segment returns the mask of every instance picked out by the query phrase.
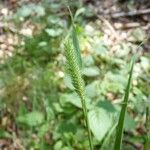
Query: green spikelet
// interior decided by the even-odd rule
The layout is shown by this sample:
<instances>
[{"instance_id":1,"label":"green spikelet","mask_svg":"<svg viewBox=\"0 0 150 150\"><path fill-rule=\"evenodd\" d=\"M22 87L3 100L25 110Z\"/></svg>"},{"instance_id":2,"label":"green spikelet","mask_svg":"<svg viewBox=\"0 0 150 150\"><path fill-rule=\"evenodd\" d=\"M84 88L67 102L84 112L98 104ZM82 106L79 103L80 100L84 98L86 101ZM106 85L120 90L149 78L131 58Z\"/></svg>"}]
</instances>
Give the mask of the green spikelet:
<instances>
[{"instance_id":1,"label":"green spikelet","mask_svg":"<svg viewBox=\"0 0 150 150\"><path fill-rule=\"evenodd\" d=\"M93 147L91 134L90 130L89 123L87 115L87 111L85 97L85 86L84 81L82 77L82 73L81 73L79 65L81 65L78 62L78 57L76 52L72 46L72 45L69 40L68 42L65 43L65 53L67 61L67 69L70 76L72 80L73 85L75 89L75 90L79 96L81 100L82 106L82 108L87 129L89 142L90 150L93 150Z\"/></svg>"},{"instance_id":2,"label":"green spikelet","mask_svg":"<svg viewBox=\"0 0 150 150\"><path fill-rule=\"evenodd\" d=\"M84 98L84 94L85 96L84 91L85 87L84 86L84 79L83 81L82 76L79 65L78 66L78 61L75 50L73 48L69 40L67 43L66 41L65 48L65 53L67 61L67 68L68 72L71 77L73 85L75 89L75 90L79 96L80 98Z\"/></svg>"}]
</instances>

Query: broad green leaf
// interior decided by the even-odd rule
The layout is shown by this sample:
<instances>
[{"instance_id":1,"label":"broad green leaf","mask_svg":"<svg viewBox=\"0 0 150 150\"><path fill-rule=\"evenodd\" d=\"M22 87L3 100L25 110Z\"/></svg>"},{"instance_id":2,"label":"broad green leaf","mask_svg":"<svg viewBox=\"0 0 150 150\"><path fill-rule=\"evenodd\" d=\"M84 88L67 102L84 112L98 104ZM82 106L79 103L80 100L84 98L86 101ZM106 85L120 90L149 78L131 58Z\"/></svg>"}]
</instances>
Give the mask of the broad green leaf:
<instances>
[{"instance_id":1,"label":"broad green leaf","mask_svg":"<svg viewBox=\"0 0 150 150\"><path fill-rule=\"evenodd\" d=\"M109 141L111 137L111 136L115 131L117 124L117 122L115 122L110 129L107 135L106 134L106 138L105 136L103 142L101 146L101 150L105 150L107 146L107 150L109 146L110 149L110 145Z\"/></svg>"},{"instance_id":2,"label":"broad green leaf","mask_svg":"<svg viewBox=\"0 0 150 150\"><path fill-rule=\"evenodd\" d=\"M71 133L75 134L77 130L76 126L74 126L76 125L72 123L67 121L65 121L61 123L58 128L58 132L60 132L62 134L67 133Z\"/></svg>"},{"instance_id":3,"label":"broad green leaf","mask_svg":"<svg viewBox=\"0 0 150 150\"><path fill-rule=\"evenodd\" d=\"M149 59L146 57L141 57L141 64L142 68L146 71L148 70L149 67L150 69L150 59Z\"/></svg>"},{"instance_id":4,"label":"broad green leaf","mask_svg":"<svg viewBox=\"0 0 150 150\"><path fill-rule=\"evenodd\" d=\"M112 82L118 83L119 85L119 83L123 85L124 87L126 85L127 81L126 82L126 77L120 73L121 74L115 74L111 72L109 72L106 74L106 78Z\"/></svg>"},{"instance_id":5,"label":"broad green leaf","mask_svg":"<svg viewBox=\"0 0 150 150\"><path fill-rule=\"evenodd\" d=\"M43 137L49 130L49 125L50 127L49 123L45 123L47 124L44 124L40 127L38 131L38 135L39 137Z\"/></svg>"},{"instance_id":6,"label":"broad green leaf","mask_svg":"<svg viewBox=\"0 0 150 150\"><path fill-rule=\"evenodd\" d=\"M60 140L56 142L54 146L54 150L60 150L63 146L63 142Z\"/></svg>"},{"instance_id":7,"label":"broad green leaf","mask_svg":"<svg viewBox=\"0 0 150 150\"><path fill-rule=\"evenodd\" d=\"M94 43L95 45L94 46L94 50L96 51L94 51L96 55L100 55L105 56L106 55L108 51L108 47L105 45L103 41L96 41L98 42Z\"/></svg>"},{"instance_id":8,"label":"broad green leaf","mask_svg":"<svg viewBox=\"0 0 150 150\"><path fill-rule=\"evenodd\" d=\"M32 11L32 7L28 5L24 6L19 9L18 8L17 15L17 16L22 17L27 17L31 15Z\"/></svg>"},{"instance_id":9,"label":"broad green leaf","mask_svg":"<svg viewBox=\"0 0 150 150\"><path fill-rule=\"evenodd\" d=\"M64 150L72 150L70 147L64 146L62 141L57 141L54 146L54 150L61 150L59 149Z\"/></svg>"},{"instance_id":10,"label":"broad green leaf","mask_svg":"<svg viewBox=\"0 0 150 150\"><path fill-rule=\"evenodd\" d=\"M37 16L40 16L38 17L43 16L45 15L45 11L44 7L43 7L40 5L34 5L34 11L36 12Z\"/></svg>"},{"instance_id":11,"label":"broad green leaf","mask_svg":"<svg viewBox=\"0 0 150 150\"><path fill-rule=\"evenodd\" d=\"M2 129L0 129L0 138L10 138L11 136L12 135L8 132Z\"/></svg>"},{"instance_id":12,"label":"broad green leaf","mask_svg":"<svg viewBox=\"0 0 150 150\"><path fill-rule=\"evenodd\" d=\"M18 8L17 15L17 16L25 18L26 17L30 16L33 12L36 13L36 14L38 17L43 16L45 15L45 11L44 7L43 7L40 5L31 4L29 5L22 6L19 10Z\"/></svg>"},{"instance_id":13,"label":"broad green leaf","mask_svg":"<svg viewBox=\"0 0 150 150\"><path fill-rule=\"evenodd\" d=\"M124 126L125 130L129 130L130 131L135 129L136 125L136 123L132 117L127 113L126 113Z\"/></svg>"},{"instance_id":14,"label":"broad green leaf","mask_svg":"<svg viewBox=\"0 0 150 150\"><path fill-rule=\"evenodd\" d=\"M63 30L60 28L56 29L52 29L48 28L44 30L46 31L46 32L49 36L53 37L56 37L62 34Z\"/></svg>"},{"instance_id":15,"label":"broad green leaf","mask_svg":"<svg viewBox=\"0 0 150 150\"><path fill-rule=\"evenodd\" d=\"M49 15L51 16L47 17L47 23L50 25L54 25L56 27L60 27L64 28L64 24L65 26L64 22L65 24L64 20L63 20L57 16L53 15Z\"/></svg>"},{"instance_id":16,"label":"broad green leaf","mask_svg":"<svg viewBox=\"0 0 150 150\"><path fill-rule=\"evenodd\" d=\"M129 99L129 95L131 83L133 71L133 69L135 61L135 57L134 57L131 63L131 67L129 75L128 82L126 87L125 94L122 106L121 112L119 117L119 121L117 127L116 137L115 141L114 150L119 150L121 149L122 139L123 137L124 123L126 113L128 101Z\"/></svg>"},{"instance_id":17,"label":"broad green leaf","mask_svg":"<svg viewBox=\"0 0 150 150\"><path fill-rule=\"evenodd\" d=\"M48 17L47 20L48 24L54 24L54 25L58 23L60 20L57 16L54 16L52 15Z\"/></svg>"},{"instance_id":18,"label":"broad green leaf","mask_svg":"<svg viewBox=\"0 0 150 150\"><path fill-rule=\"evenodd\" d=\"M87 67L90 66L94 65L94 60L92 56L90 55L88 55L82 58L83 60L83 65Z\"/></svg>"},{"instance_id":19,"label":"broad green leaf","mask_svg":"<svg viewBox=\"0 0 150 150\"><path fill-rule=\"evenodd\" d=\"M50 3L50 2L49 0L48 0L48 4L49 6L51 11L54 13L56 13L61 10L62 4L61 3ZM49 3L51 4L49 5L49 4Z\"/></svg>"},{"instance_id":20,"label":"broad green leaf","mask_svg":"<svg viewBox=\"0 0 150 150\"><path fill-rule=\"evenodd\" d=\"M112 92L117 94L119 93L123 93L124 91L124 86L125 86L127 82L126 83L125 77L122 76L124 75L115 74L111 72L108 72L105 76L104 80L101 82L101 87L104 91L105 89L104 94L107 92Z\"/></svg>"},{"instance_id":21,"label":"broad green leaf","mask_svg":"<svg viewBox=\"0 0 150 150\"><path fill-rule=\"evenodd\" d=\"M118 109L110 102L106 100L100 100L97 104L96 106L104 109L108 112L112 114L114 113L118 113Z\"/></svg>"},{"instance_id":22,"label":"broad green leaf","mask_svg":"<svg viewBox=\"0 0 150 150\"><path fill-rule=\"evenodd\" d=\"M100 75L99 69L96 67L87 67L89 68L84 68L82 71L83 74L88 77L94 77Z\"/></svg>"},{"instance_id":23,"label":"broad green leaf","mask_svg":"<svg viewBox=\"0 0 150 150\"><path fill-rule=\"evenodd\" d=\"M53 103L53 106L55 110L56 111L60 113L64 111L63 110L59 103L58 102L54 102L56 103Z\"/></svg>"},{"instance_id":24,"label":"broad green leaf","mask_svg":"<svg viewBox=\"0 0 150 150\"><path fill-rule=\"evenodd\" d=\"M129 54L132 48L131 49L131 44L129 43L124 42L126 43L124 43L123 42L119 43L116 47L116 50L115 55L119 58L123 58Z\"/></svg>"},{"instance_id":25,"label":"broad green leaf","mask_svg":"<svg viewBox=\"0 0 150 150\"><path fill-rule=\"evenodd\" d=\"M118 93L123 93L124 86L120 83L118 83L111 81L113 82L109 81L108 80L107 90L108 92L112 92L117 94Z\"/></svg>"},{"instance_id":26,"label":"broad green leaf","mask_svg":"<svg viewBox=\"0 0 150 150\"><path fill-rule=\"evenodd\" d=\"M61 150L70 150L70 147L64 146L66 147L61 148Z\"/></svg>"},{"instance_id":27,"label":"broad green leaf","mask_svg":"<svg viewBox=\"0 0 150 150\"><path fill-rule=\"evenodd\" d=\"M41 125L39 124L43 123L44 119L44 114L43 116L42 112L34 111L35 112L31 112L21 116L17 117L17 120L19 123L27 125L31 127Z\"/></svg>"},{"instance_id":28,"label":"broad green leaf","mask_svg":"<svg viewBox=\"0 0 150 150\"><path fill-rule=\"evenodd\" d=\"M68 102L79 108L83 108L82 107L81 101L79 97L76 93L71 93L73 94L62 94L60 98L60 102L63 103ZM86 99L86 104L88 109L91 108L91 100L87 98Z\"/></svg>"},{"instance_id":29,"label":"broad green leaf","mask_svg":"<svg viewBox=\"0 0 150 150\"><path fill-rule=\"evenodd\" d=\"M98 84L99 86L99 81L95 81L90 84L88 84L85 88L86 96L89 98L94 98L94 97L98 96L99 92L100 88L99 90Z\"/></svg>"},{"instance_id":30,"label":"broad green leaf","mask_svg":"<svg viewBox=\"0 0 150 150\"><path fill-rule=\"evenodd\" d=\"M146 39L146 34L144 30L141 28L135 28L137 29L133 29L133 31L132 31L130 36L130 40L136 42L136 41L139 42L144 41L145 37Z\"/></svg>"},{"instance_id":31,"label":"broad green leaf","mask_svg":"<svg viewBox=\"0 0 150 150\"><path fill-rule=\"evenodd\" d=\"M67 87L72 90L74 90L74 87L72 83L71 78L69 75L65 75L64 79L64 83L66 86Z\"/></svg>"},{"instance_id":32,"label":"broad green leaf","mask_svg":"<svg viewBox=\"0 0 150 150\"><path fill-rule=\"evenodd\" d=\"M85 27L84 31L86 34L86 35L90 37L94 35L95 31L94 27L91 25L87 24ZM93 47L95 51L95 42L94 44L94 47Z\"/></svg>"},{"instance_id":33,"label":"broad green leaf","mask_svg":"<svg viewBox=\"0 0 150 150\"><path fill-rule=\"evenodd\" d=\"M48 43L44 41L40 41L42 42L38 43L38 47L44 47L48 45Z\"/></svg>"},{"instance_id":34,"label":"broad green leaf","mask_svg":"<svg viewBox=\"0 0 150 150\"><path fill-rule=\"evenodd\" d=\"M113 122L113 121L109 113L105 110L101 108L96 108L94 109L90 111L89 111L88 115L90 128L94 135L97 140L101 141L107 133L111 127Z\"/></svg>"}]
</instances>

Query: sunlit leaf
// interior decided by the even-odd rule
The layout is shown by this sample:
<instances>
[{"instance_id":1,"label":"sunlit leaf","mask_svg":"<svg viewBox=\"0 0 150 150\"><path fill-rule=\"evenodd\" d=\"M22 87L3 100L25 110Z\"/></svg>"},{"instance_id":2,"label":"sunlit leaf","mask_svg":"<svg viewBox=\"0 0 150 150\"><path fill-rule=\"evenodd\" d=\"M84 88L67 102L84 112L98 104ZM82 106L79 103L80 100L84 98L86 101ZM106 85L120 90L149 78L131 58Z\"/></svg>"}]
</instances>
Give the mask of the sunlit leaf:
<instances>
[{"instance_id":1,"label":"sunlit leaf","mask_svg":"<svg viewBox=\"0 0 150 150\"><path fill-rule=\"evenodd\" d=\"M86 68L82 68L84 69L82 71L85 76L92 77L98 76L100 73L98 68L96 67L90 67Z\"/></svg>"},{"instance_id":2,"label":"sunlit leaf","mask_svg":"<svg viewBox=\"0 0 150 150\"><path fill-rule=\"evenodd\" d=\"M20 116L17 117L17 121L22 124L24 124L30 126L30 127L40 125L42 122L43 124L44 118L44 116L42 112L34 111L35 112L28 113L24 115Z\"/></svg>"},{"instance_id":3,"label":"sunlit leaf","mask_svg":"<svg viewBox=\"0 0 150 150\"><path fill-rule=\"evenodd\" d=\"M48 131L49 129L49 123L45 123L47 124L44 124L39 128L38 135L40 137L44 136Z\"/></svg>"},{"instance_id":4,"label":"sunlit leaf","mask_svg":"<svg viewBox=\"0 0 150 150\"><path fill-rule=\"evenodd\" d=\"M96 108L92 110L88 113L88 115L90 127L93 133L97 140L101 141L109 130L111 128L112 124L112 119L109 113L105 110L101 108Z\"/></svg>"},{"instance_id":5,"label":"sunlit leaf","mask_svg":"<svg viewBox=\"0 0 150 150\"><path fill-rule=\"evenodd\" d=\"M80 99L76 93L71 93L73 94L62 94L60 98L61 102L64 102L62 103L67 102L68 102L79 108L82 108L81 100ZM88 108L92 107L91 106L91 100L88 98L86 98L87 109Z\"/></svg>"},{"instance_id":6,"label":"sunlit leaf","mask_svg":"<svg viewBox=\"0 0 150 150\"><path fill-rule=\"evenodd\" d=\"M63 30L60 28L56 29L52 29L48 28L44 30L46 31L46 32L49 36L53 37L56 37L62 34Z\"/></svg>"}]
</instances>

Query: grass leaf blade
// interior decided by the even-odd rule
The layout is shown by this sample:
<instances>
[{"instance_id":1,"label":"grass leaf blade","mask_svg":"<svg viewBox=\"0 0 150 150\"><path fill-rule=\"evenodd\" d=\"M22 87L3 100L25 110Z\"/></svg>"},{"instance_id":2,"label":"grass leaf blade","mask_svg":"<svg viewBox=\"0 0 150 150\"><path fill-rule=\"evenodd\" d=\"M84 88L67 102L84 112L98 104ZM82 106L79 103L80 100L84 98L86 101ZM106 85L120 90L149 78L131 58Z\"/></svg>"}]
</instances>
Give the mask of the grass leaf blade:
<instances>
[{"instance_id":1,"label":"grass leaf blade","mask_svg":"<svg viewBox=\"0 0 150 150\"><path fill-rule=\"evenodd\" d=\"M135 57L134 57L131 63L131 67L129 75L128 82L126 87L125 94L121 110L121 112L119 117L119 121L117 127L116 137L115 141L114 150L120 150L121 148L122 140L123 136L123 132L124 124L125 116L127 108L127 107L129 96L130 89L132 77L135 60Z\"/></svg>"},{"instance_id":2,"label":"grass leaf blade","mask_svg":"<svg viewBox=\"0 0 150 150\"><path fill-rule=\"evenodd\" d=\"M74 26L72 32L72 37L73 45L76 51L78 59L78 62L81 69L82 66L82 61L81 57L80 50L79 42L77 36L76 29Z\"/></svg>"},{"instance_id":3,"label":"grass leaf blade","mask_svg":"<svg viewBox=\"0 0 150 150\"><path fill-rule=\"evenodd\" d=\"M76 52L77 57L79 66L81 69L82 65L82 62L80 48L79 41L77 35L76 26L75 25L73 16L71 11L69 7L68 8L68 9L70 13L72 26L72 40L74 48Z\"/></svg>"},{"instance_id":4,"label":"grass leaf blade","mask_svg":"<svg viewBox=\"0 0 150 150\"><path fill-rule=\"evenodd\" d=\"M150 146L149 143L150 145L149 140L150 135L149 132L149 117L150 115L149 108L147 105L146 110L146 120L145 124L146 132L144 143L144 150L148 150L149 146Z\"/></svg>"}]
</instances>

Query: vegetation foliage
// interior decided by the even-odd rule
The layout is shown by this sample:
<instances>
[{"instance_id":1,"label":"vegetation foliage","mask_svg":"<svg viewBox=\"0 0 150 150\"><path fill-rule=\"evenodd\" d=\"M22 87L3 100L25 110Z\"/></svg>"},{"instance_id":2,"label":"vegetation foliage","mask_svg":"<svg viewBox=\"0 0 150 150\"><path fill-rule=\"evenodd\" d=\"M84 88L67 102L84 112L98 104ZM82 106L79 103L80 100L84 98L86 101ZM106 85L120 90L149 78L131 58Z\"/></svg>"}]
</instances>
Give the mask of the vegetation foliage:
<instances>
[{"instance_id":1,"label":"vegetation foliage","mask_svg":"<svg viewBox=\"0 0 150 150\"><path fill-rule=\"evenodd\" d=\"M11 138L13 141L18 139L22 149L49 150L49 149L58 150L85 150L89 149L88 134L90 137L92 132L93 149L96 150L102 149L109 150L114 148L115 138L120 137L124 134L122 144L122 150L131 150L135 148L126 141L143 144L147 150L150 142L149 131L149 106L150 90L149 86L150 66L150 55L143 52L135 63L129 74L131 57L138 51L140 51L134 43L124 42L117 43L116 51L112 53L111 49L104 39L104 34L87 19L92 16L90 9L85 6L80 2L75 2L69 3L74 15L73 27L65 1L51 3L47 0L44 0L37 5L33 4L24 5L8 20L14 22L18 28L22 27L24 23L28 21L36 27L32 36L18 34L21 44L16 46L12 56L4 59L3 63L0 64L0 115L3 118L7 112L7 119L11 121L17 128L17 132L7 130L8 122L0 124L0 138ZM137 130L140 126L144 131L141 135ZM133 76L132 82L127 79L128 74ZM116 135L116 127L121 129L120 134ZM89 126L88 132L85 129L85 121L87 126ZM129 93L129 84L133 85ZM84 118L81 110L83 108ZM128 102L128 106L123 104ZM125 93L124 101L122 100ZM127 86L125 94L126 84Z\"/></svg>"}]
</instances>

